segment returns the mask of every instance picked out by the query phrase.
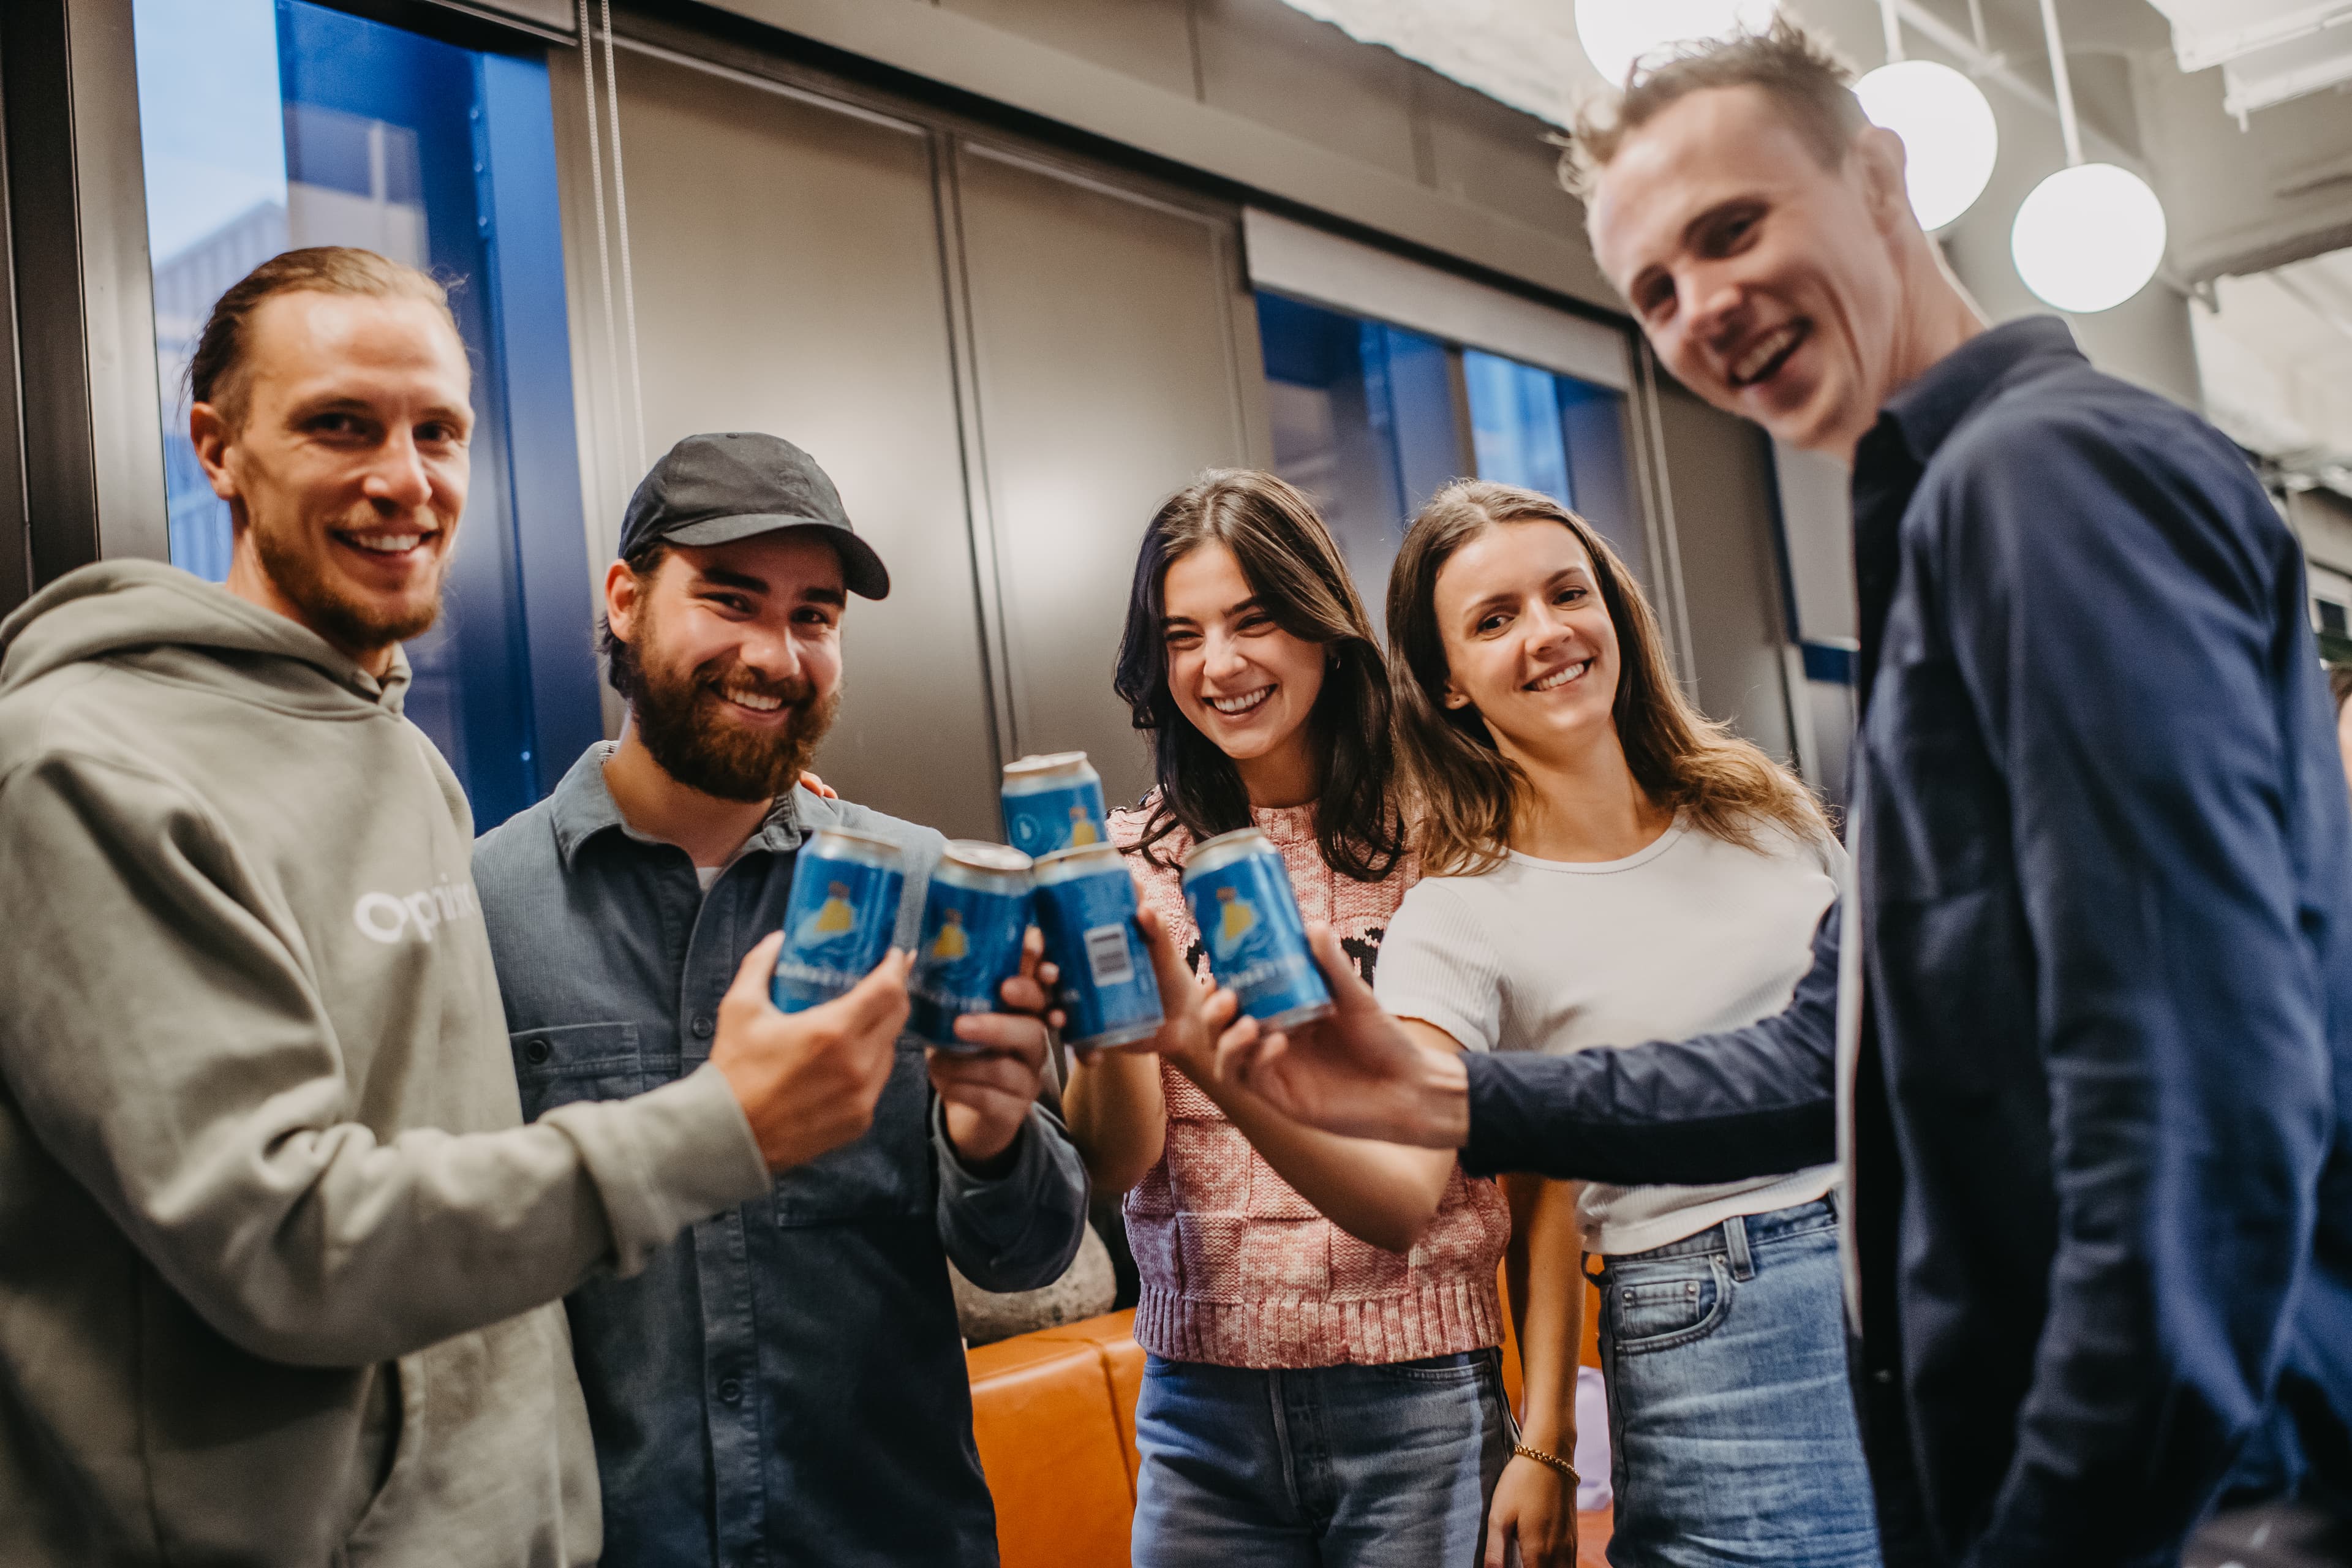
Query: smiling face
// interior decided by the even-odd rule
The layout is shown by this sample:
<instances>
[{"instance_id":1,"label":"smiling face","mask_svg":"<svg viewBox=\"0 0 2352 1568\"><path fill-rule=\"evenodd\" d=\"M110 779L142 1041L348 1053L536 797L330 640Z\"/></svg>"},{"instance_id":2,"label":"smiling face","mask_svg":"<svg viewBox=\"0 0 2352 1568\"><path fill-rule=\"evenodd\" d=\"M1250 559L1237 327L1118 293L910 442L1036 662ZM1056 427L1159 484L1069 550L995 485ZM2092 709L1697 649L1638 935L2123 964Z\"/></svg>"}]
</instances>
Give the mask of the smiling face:
<instances>
[{"instance_id":1,"label":"smiling face","mask_svg":"<svg viewBox=\"0 0 2352 1568\"><path fill-rule=\"evenodd\" d=\"M839 556L830 544L803 531L772 533L714 547L676 546L642 579L617 561L607 572L605 609L613 632L635 665L630 716L649 754L676 781L721 799L748 803L771 799L787 790L813 755L837 711L842 677L840 630L846 598Z\"/></svg>"},{"instance_id":2,"label":"smiling face","mask_svg":"<svg viewBox=\"0 0 2352 1568\"><path fill-rule=\"evenodd\" d=\"M1165 572L1161 596L1168 684L1181 714L1224 753L1243 764L1267 759L1307 744L1305 723L1322 689L1326 662L1324 647L1280 629L1263 605L1229 547L1211 541L1177 558Z\"/></svg>"},{"instance_id":3,"label":"smiling face","mask_svg":"<svg viewBox=\"0 0 2352 1568\"><path fill-rule=\"evenodd\" d=\"M1903 247L1909 215L1899 139L1874 126L1858 132L1838 168L1829 169L1762 88L1744 86L1694 90L1628 134L1594 184L1588 222L1598 258L1670 371L1696 395L1800 447L1847 457L1890 393L1927 365L1907 363Z\"/></svg>"},{"instance_id":4,"label":"smiling face","mask_svg":"<svg viewBox=\"0 0 2352 1568\"><path fill-rule=\"evenodd\" d=\"M473 420L466 352L444 314L425 300L298 291L268 298L247 322L241 421L210 403L192 408L191 437L215 493L230 504L236 536L231 590L289 615L381 675L394 646L432 625L467 492Z\"/></svg>"},{"instance_id":5,"label":"smiling face","mask_svg":"<svg viewBox=\"0 0 2352 1568\"><path fill-rule=\"evenodd\" d=\"M1620 644L1592 562L1578 537L1555 521L1535 519L1493 524L1456 549L1436 575L1432 601L1446 660L1447 680L1442 701L1451 710L1475 710L1506 757L1568 759L1613 730L1613 710L1621 673Z\"/></svg>"}]
</instances>

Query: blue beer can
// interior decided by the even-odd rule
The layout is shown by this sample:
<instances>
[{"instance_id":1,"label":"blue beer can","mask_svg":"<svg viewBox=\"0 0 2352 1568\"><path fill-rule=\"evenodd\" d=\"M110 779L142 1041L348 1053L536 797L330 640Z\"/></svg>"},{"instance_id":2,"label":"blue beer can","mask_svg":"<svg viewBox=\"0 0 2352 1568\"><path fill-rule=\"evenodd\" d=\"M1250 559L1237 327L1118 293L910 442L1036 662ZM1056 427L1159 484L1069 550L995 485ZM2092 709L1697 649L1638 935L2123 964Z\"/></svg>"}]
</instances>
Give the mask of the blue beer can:
<instances>
[{"instance_id":1,"label":"blue beer can","mask_svg":"<svg viewBox=\"0 0 2352 1568\"><path fill-rule=\"evenodd\" d=\"M785 940L778 960L772 993L776 1007L788 1013L806 1009L842 994L866 977L886 955L896 931L904 883L899 848L887 839L830 826L809 837L798 852L784 921Z\"/></svg>"},{"instance_id":2,"label":"blue beer can","mask_svg":"<svg viewBox=\"0 0 2352 1568\"><path fill-rule=\"evenodd\" d=\"M1236 993L1242 1011L1271 1029L1285 1029L1327 1016L1334 1005L1328 987L1313 959L1284 860L1261 831L1252 826L1220 835L1196 846L1186 856L1182 881L1186 900L1207 949L1212 973L1219 984Z\"/></svg>"},{"instance_id":3,"label":"blue beer can","mask_svg":"<svg viewBox=\"0 0 2352 1568\"><path fill-rule=\"evenodd\" d=\"M1001 1011L1000 987L1020 971L1024 936L1031 921L1030 858L1015 849L979 841L950 840L929 883L915 968L909 981L911 1033L929 1043L950 1050L976 1049L955 1036L952 1023L961 1015Z\"/></svg>"},{"instance_id":4,"label":"blue beer can","mask_svg":"<svg viewBox=\"0 0 2352 1568\"><path fill-rule=\"evenodd\" d=\"M1089 1049L1129 1045L1156 1036L1164 1016L1149 954L1135 924L1138 904L1134 882L1119 853L1107 843L1060 850L1038 859L1034 871L1036 920L1045 940L1046 957L1060 968L1056 999L1066 1014L1064 1038L1073 1047Z\"/></svg>"},{"instance_id":5,"label":"blue beer can","mask_svg":"<svg viewBox=\"0 0 2352 1568\"><path fill-rule=\"evenodd\" d=\"M1025 757L1003 766L1002 803L1007 842L1035 859L1056 851L1108 843L1104 798L1099 777L1082 751Z\"/></svg>"}]
</instances>

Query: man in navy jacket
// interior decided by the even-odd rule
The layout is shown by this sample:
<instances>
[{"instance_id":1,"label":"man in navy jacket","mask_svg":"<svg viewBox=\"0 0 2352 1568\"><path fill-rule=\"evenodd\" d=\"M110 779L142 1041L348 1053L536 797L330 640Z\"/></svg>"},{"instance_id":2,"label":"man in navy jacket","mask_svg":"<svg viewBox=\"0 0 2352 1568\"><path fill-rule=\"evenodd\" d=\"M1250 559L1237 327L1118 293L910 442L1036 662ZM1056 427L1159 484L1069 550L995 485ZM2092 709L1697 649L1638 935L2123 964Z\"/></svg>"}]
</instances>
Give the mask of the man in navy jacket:
<instances>
[{"instance_id":1,"label":"man in navy jacket","mask_svg":"<svg viewBox=\"0 0 2352 1568\"><path fill-rule=\"evenodd\" d=\"M1344 1001L1334 1022L1284 1038L1241 1025L1224 1040L1222 1068L1296 1116L1339 1131L1464 1150L1467 1167L1631 1184L1723 1182L1844 1154L1854 1376L1889 1563L2010 1568L2169 1564L2228 1479L2342 1510L2352 1496L2352 832L2294 542L2232 445L2191 413L2091 369L2059 321L2031 318L1988 331L1909 212L1899 140L1864 121L1838 67L1787 26L1661 67L1580 136L1595 251L1668 367L1709 401L1852 463L1862 641L1850 833L1855 885L1818 936L1815 968L1784 1016L1719 1037L1571 1055L1444 1058L1414 1049L1325 954Z\"/></svg>"}]
</instances>

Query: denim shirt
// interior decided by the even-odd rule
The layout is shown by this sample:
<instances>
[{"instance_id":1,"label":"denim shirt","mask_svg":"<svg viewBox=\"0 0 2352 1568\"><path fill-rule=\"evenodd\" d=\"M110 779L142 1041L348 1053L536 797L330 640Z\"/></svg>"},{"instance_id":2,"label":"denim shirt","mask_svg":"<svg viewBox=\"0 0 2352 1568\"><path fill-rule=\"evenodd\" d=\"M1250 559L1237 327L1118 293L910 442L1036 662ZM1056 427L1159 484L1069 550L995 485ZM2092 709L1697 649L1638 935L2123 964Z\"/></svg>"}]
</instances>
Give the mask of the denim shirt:
<instances>
[{"instance_id":1,"label":"denim shirt","mask_svg":"<svg viewBox=\"0 0 2352 1568\"><path fill-rule=\"evenodd\" d=\"M983 1181L967 1172L946 1142L919 1042L907 1036L867 1135L776 1179L771 1194L698 1223L631 1279L592 1278L565 1300L602 1475L606 1562L638 1568L794 1568L866 1563L994 1564L993 1511L972 1443L968 1377L945 1259L987 1290L1013 1290L1050 1283L1076 1254L1086 1221L1087 1183L1077 1153L1051 1113L1034 1108L1004 1174ZM478 840L474 859L527 1119L566 1102L628 1097L690 1072L707 1058L719 1003L748 950L781 925L799 843L816 826L836 824L897 840L909 867L898 940L912 946L927 880L943 843L939 834L796 788L704 894L687 853L629 829L604 784L601 743L575 763L551 796Z\"/></svg>"},{"instance_id":2,"label":"denim shirt","mask_svg":"<svg viewBox=\"0 0 2352 1568\"><path fill-rule=\"evenodd\" d=\"M2168 1564L2225 1478L2275 1489L2303 1465L2352 1494L2352 822L2294 542L2238 450L2192 413L2092 369L2057 320L2018 321L1977 336L1893 397L1855 455L1854 503L1862 681L1851 834L1855 890L1816 937L1816 963L1787 1013L1739 1032L1551 1060L1471 1058L1472 1136L1465 1167L1627 1183L1727 1181L1828 1152L1841 1003L1856 1036L1846 1102L1861 1337L1854 1370L1888 1560L2019 1568Z\"/></svg>"}]
</instances>

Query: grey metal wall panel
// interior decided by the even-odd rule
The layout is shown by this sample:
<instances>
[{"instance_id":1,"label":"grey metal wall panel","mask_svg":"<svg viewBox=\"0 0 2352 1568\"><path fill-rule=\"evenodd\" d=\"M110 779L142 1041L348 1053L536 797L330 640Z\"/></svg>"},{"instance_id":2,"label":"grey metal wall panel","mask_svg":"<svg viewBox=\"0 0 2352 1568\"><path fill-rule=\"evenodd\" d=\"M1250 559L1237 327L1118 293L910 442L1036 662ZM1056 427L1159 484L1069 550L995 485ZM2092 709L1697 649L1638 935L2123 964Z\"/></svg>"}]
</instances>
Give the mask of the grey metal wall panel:
<instances>
[{"instance_id":1,"label":"grey metal wall panel","mask_svg":"<svg viewBox=\"0 0 2352 1568\"><path fill-rule=\"evenodd\" d=\"M852 600L845 626L845 693L840 721L815 765L845 796L962 836L996 837L995 770L968 516L929 133L661 58L629 53L619 64L647 452L698 430L753 429L777 433L811 451L837 483L849 515L892 568L893 594L883 603Z\"/></svg>"},{"instance_id":2,"label":"grey metal wall panel","mask_svg":"<svg viewBox=\"0 0 2352 1568\"><path fill-rule=\"evenodd\" d=\"M1358 46L1333 25L1315 20L1276 0L1194 0L1202 100L1208 104L1408 179L1421 180L1423 159L1412 113L1414 66L1391 51Z\"/></svg>"},{"instance_id":3,"label":"grey metal wall panel","mask_svg":"<svg viewBox=\"0 0 2352 1568\"><path fill-rule=\"evenodd\" d=\"M1237 386L1234 295L1242 288L1230 220L1196 214L1028 163L967 147L959 170L981 416L997 539L1016 744L1022 752L1084 749L1093 756L1112 801L1137 799L1147 778L1145 749L1109 686L1136 549L1155 504L1204 467L1245 463L1254 446Z\"/></svg>"},{"instance_id":4,"label":"grey metal wall panel","mask_svg":"<svg viewBox=\"0 0 2352 1568\"><path fill-rule=\"evenodd\" d=\"M1195 97L1197 90L1189 0L938 0L942 10L961 13L988 25L1026 37L1172 92Z\"/></svg>"},{"instance_id":5,"label":"grey metal wall panel","mask_svg":"<svg viewBox=\"0 0 2352 1568\"><path fill-rule=\"evenodd\" d=\"M1659 382L1659 426L1671 479L1672 525L1677 549L1697 701L1711 715L1728 721L1769 752L1785 761L1797 756L1788 690L1781 593L1769 497L1773 479L1766 437L1755 426L1707 405L1675 383Z\"/></svg>"},{"instance_id":6,"label":"grey metal wall panel","mask_svg":"<svg viewBox=\"0 0 2352 1568\"><path fill-rule=\"evenodd\" d=\"M1850 470L1833 458L1774 443L1775 473L1797 621L1792 635L1807 640L1849 643L1857 637L1858 613L1853 583Z\"/></svg>"},{"instance_id":7,"label":"grey metal wall panel","mask_svg":"<svg viewBox=\"0 0 2352 1568\"><path fill-rule=\"evenodd\" d=\"M1423 70L1417 100L1428 147L1431 185L1485 209L1509 214L1528 226L1555 232L1580 248L1584 246L1582 205L1566 192L1558 180L1559 148L1547 141L1551 126L1432 71Z\"/></svg>"}]
</instances>

